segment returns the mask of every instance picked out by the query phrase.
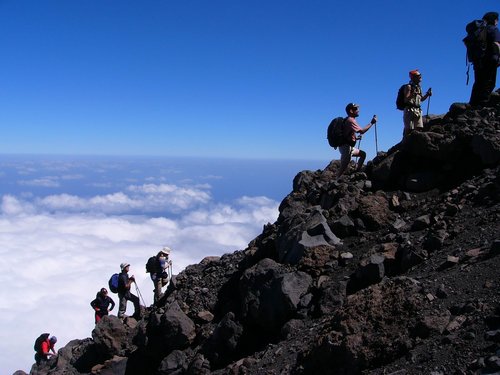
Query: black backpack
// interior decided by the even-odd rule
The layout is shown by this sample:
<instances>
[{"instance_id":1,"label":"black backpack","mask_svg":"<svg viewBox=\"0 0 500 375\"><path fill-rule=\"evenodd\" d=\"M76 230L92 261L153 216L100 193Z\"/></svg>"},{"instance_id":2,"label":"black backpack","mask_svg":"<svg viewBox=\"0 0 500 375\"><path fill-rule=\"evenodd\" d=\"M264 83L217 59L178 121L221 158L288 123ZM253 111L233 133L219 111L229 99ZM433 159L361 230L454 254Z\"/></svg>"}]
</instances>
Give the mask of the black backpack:
<instances>
[{"instance_id":1,"label":"black backpack","mask_svg":"<svg viewBox=\"0 0 500 375\"><path fill-rule=\"evenodd\" d=\"M145 266L146 268L146 273L157 273L158 269L158 261L156 257L157 256L151 256L148 260Z\"/></svg>"},{"instance_id":2,"label":"black backpack","mask_svg":"<svg viewBox=\"0 0 500 375\"><path fill-rule=\"evenodd\" d=\"M399 89L397 94L396 103L396 108L399 110L404 110L405 108L406 107L404 94L405 88L408 84L403 84Z\"/></svg>"},{"instance_id":3,"label":"black backpack","mask_svg":"<svg viewBox=\"0 0 500 375\"><path fill-rule=\"evenodd\" d=\"M340 146L347 143L345 139L344 133L343 129L344 129L345 118L341 117L337 117L332 120L328 127L327 132L327 138L329 145L335 149Z\"/></svg>"},{"instance_id":4,"label":"black backpack","mask_svg":"<svg viewBox=\"0 0 500 375\"><path fill-rule=\"evenodd\" d=\"M40 353L42 350L42 343L47 340L50 334L48 333L43 333L35 340L34 347L35 352Z\"/></svg>"},{"instance_id":5,"label":"black backpack","mask_svg":"<svg viewBox=\"0 0 500 375\"><path fill-rule=\"evenodd\" d=\"M475 64L479 63L484 57L486 53L487 45L487 25L486 21L482 20L474 20L466 25L466 29L467 35L463 40L464 43L467 49L467 53L466 58L468 62Z\"/></svg>"}]
</instances>

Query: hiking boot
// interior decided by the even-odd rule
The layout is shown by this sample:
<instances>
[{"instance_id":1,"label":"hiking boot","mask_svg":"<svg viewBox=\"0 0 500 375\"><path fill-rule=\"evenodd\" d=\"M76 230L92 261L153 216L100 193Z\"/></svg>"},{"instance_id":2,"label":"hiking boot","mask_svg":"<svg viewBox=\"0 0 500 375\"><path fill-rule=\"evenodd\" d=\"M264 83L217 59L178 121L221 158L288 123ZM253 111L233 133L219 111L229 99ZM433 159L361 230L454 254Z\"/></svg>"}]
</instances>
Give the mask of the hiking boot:
<instances>
[{"instance_id":1,"label":"hiking boot","mask_svg":"<svg viewBox=\"0 0 500 375\"><path fill-rule=\"evenodd\" d=\"M139 313L135 313L132 315L132 319L133 318L138 321L141 319L141 314Z\"/></svg>"}]
</instances>

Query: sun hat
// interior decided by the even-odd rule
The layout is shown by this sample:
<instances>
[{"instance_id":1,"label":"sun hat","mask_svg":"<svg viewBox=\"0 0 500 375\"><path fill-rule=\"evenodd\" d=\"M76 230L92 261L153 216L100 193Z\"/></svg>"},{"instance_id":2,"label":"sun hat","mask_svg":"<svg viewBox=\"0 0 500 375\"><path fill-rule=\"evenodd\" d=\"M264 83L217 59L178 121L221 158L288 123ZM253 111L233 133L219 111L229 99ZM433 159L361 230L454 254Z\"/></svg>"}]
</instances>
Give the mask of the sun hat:
<instances>
[{"instance_id":1,"label":"sun hat","mask_svg":"<svg viewBox=\"0 0 500 375\"><path fill-rule=\"evenodd\" d=\"M130 264L125 262L123 263L122 264L121 262L120 267L122 271L127 267L131 265Z\"/></svg>"}]
</instances>

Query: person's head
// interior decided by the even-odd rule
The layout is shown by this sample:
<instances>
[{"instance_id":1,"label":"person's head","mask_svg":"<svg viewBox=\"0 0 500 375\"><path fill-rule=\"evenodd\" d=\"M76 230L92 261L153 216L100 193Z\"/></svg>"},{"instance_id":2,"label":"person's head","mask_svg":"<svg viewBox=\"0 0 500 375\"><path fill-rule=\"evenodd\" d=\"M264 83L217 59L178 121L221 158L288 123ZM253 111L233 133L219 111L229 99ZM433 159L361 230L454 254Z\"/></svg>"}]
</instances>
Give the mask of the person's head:
<instances>
[{"instance_id":1,"label":"person's head","mask_svg":"<svg viewBox=\"0 0 500 375\"><path fill-rule=\"evenodd\" d=\"M122 272L128 272L130 265L130 264L125 262L120 264L120 268Z\"/></svg>"},{"instance_id":2,"label":"person's head","mask_svg":"<svg viewBox=\"0 0 500 375\"><path fill-rule=\"evenodd\" d=\"M422 80L422 76L418 69L416 69L409 72L409 76L412 82L417 83L418 83Z\"/></svg>"},{"instance_id":3,"label":"person's head","mask_svg":"<svg viewBox=\"0 0 500 375\"><path fill-rule=\"evenodd\" d=\"M359 105L351 102L352 103L347 104L347 105L345 109L347 115L352 117L356 117L359 116Z\"/></svg>"},{"instance_id":4,"label":"person's head","mask_svg":"<svg viewBox=\"0 0 500 375\"><path fill-rule=\"evenodd\" d=\"M102 294L100 295L107 296L108 292L106 288L101 288L100 293Z\"/></svg>"},{"instance_id":5,"label":"person's head","mask_svg":"<svg viewBox=\"0 0 500 375\"><path fill-rule=\"evenodd\" d=\"M165 246L159 252L157 255L158 259L160 257L167 257L170 255L171 251L171 249L169 247Z\"/></svg>"},{"instance_id":6,"label":"person's head","mask_svg":"<svg viewBox=\"0 0 500 375\"><path fill-rule=\"evenodd\" d=\"M49 340L51 344L55 344L57 342L57 338L55 336L51 336Z\"/></svg>"},{"instance_id":7,"label":"person's head","mask_svg":"<svg viewBox=\"0 0 500 375\"><path fill-rule=\"evenodd\" d=\"M489 25L495 25L495 27L498 23L499 18L499 14L496 12L487 12L483 17L482 19Z\"/></svg>"}]
</instances>

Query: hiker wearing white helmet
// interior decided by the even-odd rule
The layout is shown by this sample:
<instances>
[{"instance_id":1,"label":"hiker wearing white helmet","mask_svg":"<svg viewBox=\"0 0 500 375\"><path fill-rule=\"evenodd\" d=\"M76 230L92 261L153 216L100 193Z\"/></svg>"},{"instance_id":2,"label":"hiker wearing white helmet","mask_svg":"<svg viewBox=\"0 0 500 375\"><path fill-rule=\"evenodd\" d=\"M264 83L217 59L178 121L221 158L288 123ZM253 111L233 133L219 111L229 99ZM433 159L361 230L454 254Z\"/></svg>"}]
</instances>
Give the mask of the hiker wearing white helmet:
<instances>
[{"instance_id":1,"label":"hiker wearing white helmet","mask_svg":"<svg viewBox=\"0 0 500 375\"><path fill-rule=\"evenodd\" d=\"M133 275L129 277L128 274L130 264L125 262L120 265L121 271L119 275L118 286L119 306L118 317L123 318L126 311L127 301L131 301L134 305L134 313L132 317L137 320L141 319L140 303L138 297L130 292L130 290L132 283L135 283L135 279Z\"/></svg>"},{"instance_id":2,"label":"hiker wearing white helmet","mask_svg":"<svg viewBox=\"0 0 500 375\"><path fill-rule=\"evenodd\" d=\"M154 302L156 303L162 296L162 288L167 285L170 279L169 270L171 267L172 263L169 257L171 250L169 247L165 246L155 256L151 256L148 260L146 264L146 272L149 273L154 286Z\"/></svg>"}]
</instances>

